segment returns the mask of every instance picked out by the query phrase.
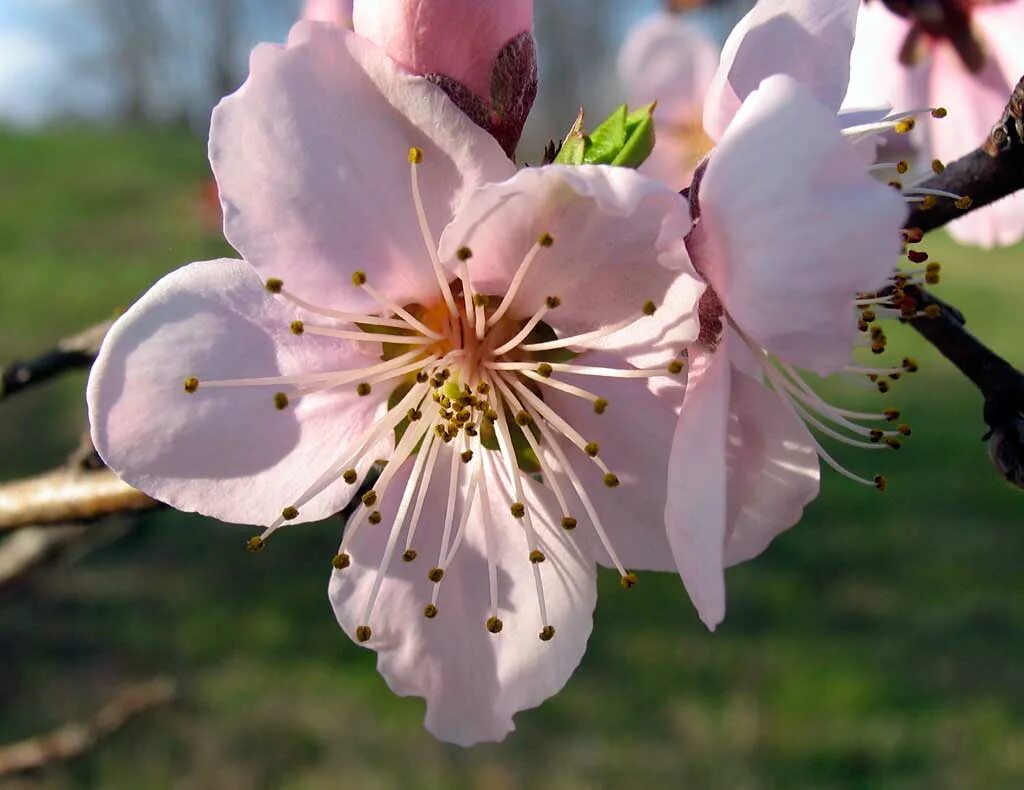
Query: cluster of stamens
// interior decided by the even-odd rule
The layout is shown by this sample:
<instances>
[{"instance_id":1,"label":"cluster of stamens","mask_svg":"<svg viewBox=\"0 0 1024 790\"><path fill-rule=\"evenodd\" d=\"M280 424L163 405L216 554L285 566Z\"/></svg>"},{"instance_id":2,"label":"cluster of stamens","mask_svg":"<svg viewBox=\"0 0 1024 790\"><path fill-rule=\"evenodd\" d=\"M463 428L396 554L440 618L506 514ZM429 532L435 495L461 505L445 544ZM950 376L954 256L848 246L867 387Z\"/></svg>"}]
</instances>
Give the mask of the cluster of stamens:
<instances>
[{"instance_id":1,"label":"cluster of stamens","mask_svg":"<svg viewBox=\"0 0 1024 790\"><path fill-rule=\"evenodd\" d=\"M541 567L547 558L538 536L523 478L537 478L552 492L561 510L561 527L570 533L579 524L566 496L570 488L627 588L635 586L638 579L622 565L576 467L581 462L598 466L604 486L615 488L620 478L603 462L599 443L585 437L546 402L543 393L549 389L589 401L597 414L605 414L609 400L562 378L566 377L636 379L682 374L686 369L682 357L656 368L606 368L564 361L599 340L655 313L656 304L646 301L630 318L591 332L560 338L543 319L562 305L559 295L548 296L526 320L509 312L525 278L556 243L550 233L540 233L501 297L473 292L469 271L473 250L462 246L455 255L456 277L452 281L439 258L420 195L417 170L424 160L421 149L409 151L412 195L423 240L440 290L435 304L398 305L376 290L365 272L356 270L350 281L378 305L379 311L354 314L318 306L289 291L281 279L267 279L266 290L302 313L290 325L294 334L376 345L383 350L380 361L359 369L251 379L209 380L188 377L184 390L191 395L209 388L281 387L271 398L274 410L286 411L297 399L349 386L365 398L381 384L390 395L389 408L258 536L248 541L250 550L261 551L270 535L299 516L302 507L340 480L354 489L363 479L370 452L393 433L394 449L358 501L331 566L342 572L353 564L349 546L363 528L384 522L383 502L397 503L384 552L355 637L364 643L373 637L370 624L382 585L396 553L408 564L417 561L416 537L428 488L445 485L448 493L438 554L424 575L433 587L421 614L430 621L439 615L438 593L464 539L474 502L479 502L489 575L489 613L483 625L492 634L501 633L499 576L491 548L494 534L492 498L497 495L484 479L503 474L510 482L515 499L506 507L521 526L542 624L539 639L549 642L556 633L547 611ZM400 468L413 465L404 489L397 496L390 490ZM331 320L315 325L309 317Z\"/></svg>"}]
</instances>

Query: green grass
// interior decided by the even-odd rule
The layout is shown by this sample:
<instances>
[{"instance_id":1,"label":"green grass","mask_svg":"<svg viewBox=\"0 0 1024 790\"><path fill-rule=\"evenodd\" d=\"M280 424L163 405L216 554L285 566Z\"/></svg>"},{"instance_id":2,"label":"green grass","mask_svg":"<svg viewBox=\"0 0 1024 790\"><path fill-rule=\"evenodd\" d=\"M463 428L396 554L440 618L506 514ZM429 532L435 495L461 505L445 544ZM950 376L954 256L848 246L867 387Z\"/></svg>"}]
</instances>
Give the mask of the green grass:
<instances>
[{"instance_id":1,"label":"green grass","mask_svg":"<svg viewBox=\"0 0 1024 790\"><path fill-rule=\"evenodd\" d=\"M337 628L324 592L339 525L330 523L286 531L258 558L243 551L246 531L171 512L146 517L138 531L77 564L56 568L0 600L0 742L27 736L94 709L120 684L164 672L180 680L184 694L178 705L134 723L83 759L10 785L14 787L192 788L589 787L617 786L918 788L1015 787L1024 782L1024 604L1020 576L1024 499L991 472L981 441L980 399L971 387L907 329L891 328L892 346L917 357L923 369L883 400L901 405L916 431L905 448L884 458L891 489L885 496L826 473L823 494L800 523L760 558L730 572L729 618L714 636L700 627L677 578L649 574L627 595L605 574L595 628L584 662L560 696L516 718L519 729L504 743L465 751L438 743L421 729L422 702L393 697L375 671L373 654L353 646ZM207 175L202 142L172 132L57 132L40 137L0 136L0 270L3 274L2 358L29 354L128 303L160 274L184 262L227 254L222 241L201 223L196 203ZM1021 365L1019 298L1024 289L1022 250L985 254L935 239L927 246L946 265L941 293L964 309L973 330ZM0 407L0 472L6 479L58 463L82 428L81 375ZM855 453L842 456L866 473L879 456ZM858 393L850 402L879 403L880 395Z\"/></svg>"}]
</instances>

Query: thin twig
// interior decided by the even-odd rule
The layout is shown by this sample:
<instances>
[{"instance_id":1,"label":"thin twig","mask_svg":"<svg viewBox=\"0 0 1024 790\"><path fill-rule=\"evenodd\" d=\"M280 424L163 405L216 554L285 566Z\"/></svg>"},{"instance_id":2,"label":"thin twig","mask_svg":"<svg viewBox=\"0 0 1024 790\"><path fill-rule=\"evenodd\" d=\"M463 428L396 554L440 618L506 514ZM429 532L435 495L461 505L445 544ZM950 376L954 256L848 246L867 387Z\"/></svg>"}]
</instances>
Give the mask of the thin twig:
<instances>
[{"instance_id":1,"label":"thin twig","mask_svg":"<svg viewBox=\"0 0 1024 790\"><path fill-rule=\"evenodd\" d=\"M976 210L1024 188L1024 77L1012 93L1001 118L997 120L988 138L975 150L963 157L948 164L942 172L927 179L920 186L942 190L969 197L972 202L967 211ZM940 200L930 208L916 208L907 220L907 227L919 229L926 232L941 226L967 213L952 201Z\"/></svg>"},{"instance_id":2,"label":"thin twig","mask_svg":"<svg viewBox=\"0 0 1024 790\"><path fill-rule=\"evenodd\" d=\"M70 371L89 368L95 359L103 339L112 322L105 321L60 341L55 348L29 360L15 361L0 371L0 400L4 400L12 395Z\"/></svg>"},{"instance_id":3,"label":"thin twig","mask_svg":"<svg viewBox=\"0 0 1024 790\"><path fill-rule=\"evenodd\" d=\"M81 756L95 747L98 742L121 728L134 717L170 703L177 692L173 681L162 677L123 689L89 720L66 724L47 734L0 747L0 777L36 770Z\"/></svg>"}]
</instances>

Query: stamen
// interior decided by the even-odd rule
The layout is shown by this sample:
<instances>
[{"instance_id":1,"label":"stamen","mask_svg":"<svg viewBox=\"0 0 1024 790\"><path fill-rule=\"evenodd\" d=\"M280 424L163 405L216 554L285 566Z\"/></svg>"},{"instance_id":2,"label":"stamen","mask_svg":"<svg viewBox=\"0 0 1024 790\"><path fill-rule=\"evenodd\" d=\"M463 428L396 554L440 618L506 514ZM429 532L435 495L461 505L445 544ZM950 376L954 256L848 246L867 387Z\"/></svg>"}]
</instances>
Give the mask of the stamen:
<instances>
[{"instance_id":1,"label":"stamen","mask_svg":"<svg viewBox=\"0 0 1024 790\"><path fill-rule=\"evenodd\" d=\"M526 323L519 332L506 342L497 348L493 350L492 355L496 357L502 356L515 348L526 339L533 330L540 322L549 310L549 306L546 304L540 307Z\"/></svg>"},{"instance_id":2,"label":"stamen","mask_svg":"<svg viewBox=\"0 0 1024 790\"><path fill-rule=\"evenodd\" d=\"M576 335L545 342L527 344L520 346L521 350L533 352L559 349L571 346L585 346L592 341L602 339L631 325L640 319L634 317L620 321L600 329Z\"/></svg>"},{"instance_id":3,"label":"stamen","mask_svg":"<svg viewBox=\"0 0 1024 790\"><path fill-rule=\"evenodd\" d=\"M528 378L556 389L592 402L596 406L603 401L607 403L604 399L594 393L579 387L551 378L550 375L546 376L540 371L523 370L519 372Z\"/></svg>"},{"instance_id":4,"label":"stamen","mask_svg":"<svg viewBox=\"0 0 1024 790\"><path fill-rule=\"evenodd\" d=\"M339 311L321 307L304 300L282 287L279 291L271 291L301 308L311 313L352 323L404 329L414 329L407 321L400 319L392 319L375 316ZM268 291L269 287L270 280L268 280Z\"/></svg>"},{"instance_id":5,"label":"stamen","mask_svg":"<svg viewBox=\"0 0 1024 790\"><path fill-rule=\"evenodd\" d=\"M516 272L502 300L497 309L488 320L487 325L492 326L500 320L511 306L525 277L540 251L551 246L553 242L549 234L543 234L527 253Z\"/></svg>"},{"instance_id":6,"label":"stamen","mask_svg":"<svg viewBox=\"0 0 1024 790\"><path fill-rule=\"evenodd\" d=\"M620 369L603 367L579 365L568 363L553 363L548 363L553 371L578 375L601 376L624 379L637 378L649 378L669 375L667 367L648 369ZM530 370L536 372L538 367L538 363L528 362L486 362L485 367L497 371L519 371Z\"/></svg>"},{"instance_id":7,"label":"stamen","mask_svg":"<svg viewBox=\"0 0 1024 790\"><path fill-rule=\"evenodd\" d=\"M418 165L422 162L423 154L422 150L418 148L411 148L409 154L411 181L411 189L416 214L422 237L428 253L443 297L451 316L456 317L458 313L452 292L437 252L437 245L433 238L424 208L418 180Z\"/></svg>"},{"instance_id":8,"label":"stamen","mask_svg":"<svg viewBox=\"0 0 1024 790\"><path fill-rule=\"evenodd\" d=\"M303 325L305 333L359 342L388 343L403 345L431 345L437 342L437 338L408 335L389 335L378 333L372 333L360 331L344 330L328 327L315 326L307 323Z\"/></svg>"},{"instance_id":9,"label":"stamen","mask_svg":"<svg viewBox=\"0 0 1024 790\"><path fill-rule=\"evenodd\" d=\"M439 340L444 338L443 334L434 331L421 322L405 309L387 298L367 283L364 282L361 286L371 297L387 310L400 316L415 329L424 335Z\"/></svg>"}]
</instances>

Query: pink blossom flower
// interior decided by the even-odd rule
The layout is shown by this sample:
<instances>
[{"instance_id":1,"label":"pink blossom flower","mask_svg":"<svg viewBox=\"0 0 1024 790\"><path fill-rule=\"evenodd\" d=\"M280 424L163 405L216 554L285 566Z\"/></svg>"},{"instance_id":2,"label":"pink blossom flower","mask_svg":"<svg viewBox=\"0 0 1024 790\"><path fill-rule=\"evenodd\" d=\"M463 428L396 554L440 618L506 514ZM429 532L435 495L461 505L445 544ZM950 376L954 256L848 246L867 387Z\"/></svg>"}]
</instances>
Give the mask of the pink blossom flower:
<instances>
[{"instance_id":1,"label":"pink blossom flower","mask_svg":"<svg viewBox=\"0 0 1024 790\"><path fill-rule=\"evenodd\" d=\"M705 126L717 144L690 192L696 222L687 242L694 265L710 285L700 304L701 336L690 352L692 364L671 458L667 517L670 541L684 583L703 621L713 630L726 612L723 568L759 555L777 534L794 524L818 491L818 457L849 479L883 488L885 479L860 477L842 466L815 440L808 427L848 445L875 449L898 445L899 430L885 430L870 424L896 418L896 412L858 413L830 406L807 385L799 369L825 375L841 372L878 375L899 370L854 367L851 357L870 307L891 315L886 299L859 298L889 284L901 246L900 231L907 210L903 197L869 176L870 132L900 122L889 118L847 130L837 112L846 90L847 68L856 11L855 3L824 3L807 0L762 0L738 25L724 46L722 63L704 109Z\"/></svg>"},{"instance_id":2,"label":"pink blossom flower","mask_svg":"<svg viewBox=\"0 0 1024 790\"><path fill-rule=\"evenodd\" d=\"M459 107L484 128L492 132L507 153L512 156L536 94L537 70L533 36L533 0L355 0L353 16L355 31L381 47L399 64L414 74L426 75L442 87Z\"/></svg>"},{"instance_id":3,"label":"pink blossom flower","mask_svg":"<svg viewBox=\"0 0 1024 790\"><path fill-rule=\"evenodd\" d=\"M688 185L696 165L709 149L711 142L702 127L704 96L718 66L719 50L714 40L698 26L686 20L683 15L663 12L648 17L631 30L619 56L619 73L632 106L642 106L657 101L655 117L657 141L653 153L641 167L640 172L677 187Z\"/></svg>"},{"instance_id":4,"label":"pink blossom flower","mask_svg":"<svg viewBox=\"0 0 1024 790\"><path fill-rule=\"evenodd\" d=\"M852 107L885 104L904 107L941 106L948 109L948 119L921 129L917 139L924 157L948 161L967 154L983 142L1002 113L1012 89L1024 73L1024 49L1020 44L1020 33L1024 28L1024 1L988 2L974 1L931 3L929 18L914 19L897 16L876 0L864 4L859 13L847 105ZM1016 194L950 223L947 230L959 241L988 248L1015 243L1024 237L1024 195Z\"/></svg>"},{"instance_id":5,"label":"pink blossom flower","mask_svg":"<svg viewBox=\"0 0 1024 790\"><path fill-rule=\"evenodd\" d=\"M345 28L352 29L353 0L306 0L303 9L301 18L305 20L325 22Z\"/></svg>"},{"instance_id":6,"label":"pink blossom flower","mask_svg":"<svg viewBox=\"0 0 1024 790\"><path fill-rule=\"evenodd\" d=\"M664 568L672 563L664 526L666 472L684 365L675 355L697 335L695 305L701 291L682 241L690 226L686 204L669 188L624 168L556 166L515 171L498 146L428 81L405 74L364 38L322 25L299 24L286 47L259 46L246 84L214 111L210 151L224 206L227 237L245 259L194 263L163 278L112 327L91 375L88 396L94 442L107 463L130 483L175 507L235 522L266 525L253 550L285 525L324 518L347 505L377 458L386 461L346 525L330 582L330 598L342 629L378 654L378 668L396 694L425 697L429 731L460 744L500 739L514 728L512 716L559 691L583 655L595 602L595 561L618 568L624 588L637 583L629 567Z\"/></svg>"}]
</instances>

